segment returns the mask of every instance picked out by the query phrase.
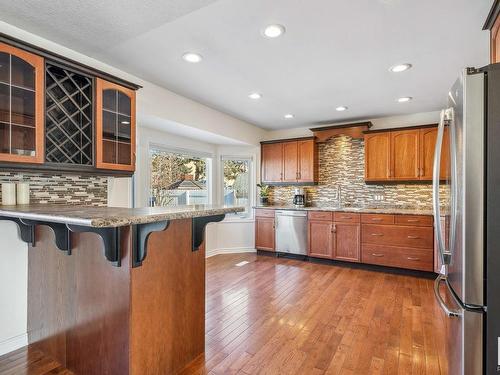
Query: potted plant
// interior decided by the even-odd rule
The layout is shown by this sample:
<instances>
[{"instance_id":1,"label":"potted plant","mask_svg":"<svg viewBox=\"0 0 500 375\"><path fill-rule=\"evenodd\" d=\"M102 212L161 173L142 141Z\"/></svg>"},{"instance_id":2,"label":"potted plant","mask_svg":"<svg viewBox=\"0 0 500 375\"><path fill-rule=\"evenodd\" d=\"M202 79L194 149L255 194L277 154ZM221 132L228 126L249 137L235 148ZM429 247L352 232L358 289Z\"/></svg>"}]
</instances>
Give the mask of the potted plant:
<instances>
[{"instance_id":1,"label":"potted plant","mask_svg":"<svg viewBox=\"0 0 500 375\"><path fill-rule=\"evenodd\" d=\"M262 184L257 184L257 186L260 190L260 204L262 205L266 205L269 203L269 199L270 187L269 185L264 184L260 183Z\"/></svg>"}]
</instances>

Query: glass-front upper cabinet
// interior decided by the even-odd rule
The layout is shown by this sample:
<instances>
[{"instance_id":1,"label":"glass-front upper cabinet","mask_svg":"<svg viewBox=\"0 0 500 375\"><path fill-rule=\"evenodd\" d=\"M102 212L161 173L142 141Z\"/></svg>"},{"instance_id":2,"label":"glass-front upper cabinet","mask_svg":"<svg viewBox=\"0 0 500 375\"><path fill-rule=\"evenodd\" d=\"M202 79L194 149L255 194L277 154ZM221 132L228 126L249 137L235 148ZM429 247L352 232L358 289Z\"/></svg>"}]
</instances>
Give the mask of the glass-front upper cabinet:
<instances>
[{"instance_id":1,"label":"glass-front upper cabinet","mask_svg":"<svg viewBox=\"0 0 500 375\"><path fill-rule=\"evenodd\" d=\"M44 61L42 57L30 53L0 42L0 161L34 163L44 163L44 126L43 103Z\"/></svg>"},{"instance_id":2,"label":"glass-front upper cabinet","mask_svg":"<svg viewBox=\"0 0 500 375\"><path fill-rule=\"evenodd\" d=\"M97 78L96 83L96 121L97 159L96 164L97 168L117 170L131 171L135 170L135 91L113 83Z\"/></svg>"}]
</instances>

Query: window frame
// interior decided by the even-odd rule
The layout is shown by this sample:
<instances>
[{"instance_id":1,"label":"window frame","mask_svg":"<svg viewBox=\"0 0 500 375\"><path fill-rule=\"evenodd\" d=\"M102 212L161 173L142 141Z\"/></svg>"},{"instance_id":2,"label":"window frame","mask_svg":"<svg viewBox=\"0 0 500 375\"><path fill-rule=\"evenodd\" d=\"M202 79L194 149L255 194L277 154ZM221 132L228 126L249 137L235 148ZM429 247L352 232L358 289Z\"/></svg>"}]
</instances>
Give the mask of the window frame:
<instances>
[{"instance_id":1,"label":"window frame","mask_svg":"<svg viewBox=\"0 0 500 375\"><path fill-rule=\"evenodd\" d=\"M243 161L248 162L248 178L249 188L248 195L249 193L247 209L245 212L238 213L226 214L226 220L236 221L240 220L247 221L252 219L252 215L253 211L252 208L254 204L255 190L254 184L255 180L254 171L254 157L250 155L241 155L221 154L219 160L219 182L220 186L219 199L222 205L224 202L224 161L228 160L239 161Z\"/></svg>"},{"instance_id":2,"label":"window frame","mask_svg":"<svg viewBox=\"0 0 500 375\"><path fill-rule=\"evenodd\" d=\"M214 180L213 175L213 165L214 155L213 153L194 150L190 149L180 148L160 144L151 142L149 144L147 155L148 159L147 163L148 177L148 207L150 207L150 200L152 184L151 154L154 150L167 153L186 155L195 158L205 159L206 165L206 171L207 201L206 205L211 205L213 201L213 184Z\"/></svg>"}]
</instances>

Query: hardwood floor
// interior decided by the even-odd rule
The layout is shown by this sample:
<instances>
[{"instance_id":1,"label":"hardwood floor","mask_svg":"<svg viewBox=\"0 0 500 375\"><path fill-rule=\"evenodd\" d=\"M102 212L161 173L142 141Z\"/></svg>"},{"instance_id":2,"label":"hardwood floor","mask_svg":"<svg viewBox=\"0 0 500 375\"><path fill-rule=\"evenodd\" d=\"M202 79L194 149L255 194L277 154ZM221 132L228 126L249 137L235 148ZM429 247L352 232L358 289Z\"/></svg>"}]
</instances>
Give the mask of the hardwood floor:
<instances>
[{"instance_id":1,"label":"hardwood floor","mask_svg":"<svg viewBox=\"0 0 500 375\"><path fill-rule=\"evenodd\" d=\"M201 374L242 374L272 374L448 374L444 357L444 316L435 301L432 290L432 280L352 268L319 264L248 254L220 255L207 259L206 328L206 353L183 371L182 375ZM36 367L36 361L42 361L40 352L27 357L25 349L0 358L0 374L58 374L56 364L49 365L45 359L46 372L42 371L42 364L32 372L26 370ZM14 361L22 368L21 372L13 372ZM250 262L239 267L235 265L243 261Z\"/></svg>"}]
</instances>

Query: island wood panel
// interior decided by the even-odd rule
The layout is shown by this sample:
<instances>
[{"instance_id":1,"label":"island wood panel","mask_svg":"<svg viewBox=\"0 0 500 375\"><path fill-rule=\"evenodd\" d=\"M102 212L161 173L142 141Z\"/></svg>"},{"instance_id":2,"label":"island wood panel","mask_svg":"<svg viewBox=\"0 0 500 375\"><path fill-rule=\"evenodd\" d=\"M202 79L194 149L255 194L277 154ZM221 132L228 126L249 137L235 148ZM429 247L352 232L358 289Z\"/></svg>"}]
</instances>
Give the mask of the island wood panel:
<instances>
[{"instance_id":1,"label":"island wood panel","mask_svg":"<svg viewBox=\"0 0 500 375\"><path fill-rule=\"evenodd\" d=\"M318 170L317 153L317 148L316 143L312 138L311 140L297 141L298 153L298 182L313 182L317 181Z\"/></svg>"},{"instance_id":2,"label":"island wood panel","mask_svg":"<svg viewBox=\"0 0 500 375\"><path fill-rule=\"evenodd\" d=\"M122 227L122 267L114 267L104 258L102 242L97 235L90 233L71 233L73 248L71 257L56 248L52 230L44 226L36 226L36 247L30 246L28 256L28 338L32 347L40 350L55 359L69 369L79 374L129 374L129 315L130 297L129 270L127 266L130 262L130 242L129 227Z\"/></svg>"},{"instance_id":3,"label":"island wood panel","mask_svg":"<svg viewBox=\"0 0 500 375\"><path fill-rule=\"evenodd\" d=\"M333 240L333 223L330 221L318 220L320 221L312 220L308 220L308 240L309 244L308 249L308 255L314 257L332 259L333 255L333 249L334 245Z\"/></svg>"},{"instance_id":4,"label":"island wood panel","mask_svg":"<svg viewBox=\"0 0 500 375\"><path fill-rule=\"evenodd\" d=\"M147 256L142 266L131 270L131 348L130 353L132 375L175 374L204 352L205 338L205 250L203 244L199 250L193 252L191 248L191 219L171 221L169 228L162 232L155 232L150 235Z\"/></svg>"},{"instance_id":5,"label":"island wood panel","mask_svg":"<svg viewBox=\"0 0 500 375\"><path fill-rule=\"evenodd\" d=\"M389 132L385 132L379 133L366 134L364 139L365 143L365 180L370 181L383 181L389 179L391 175L390 167L391 159L391 138Z\"/></svg>"},{"instance_id":6,"label":"island wood panel","mask_svg":"<svg viewBox=\"0 0 500 375\"><path fill-rule=\"evenodd\" d=\"M418 128L414 130L409 130L395 131L391 132L391 153L390 151L391 159L391 178L395 180L418 180L420 175L419 166L419 154L420 132Z\"/></svg>"},{"instance_id":7,"label":"island wood panel","mask_svg":"<svg viewBox=\"0 0 500 375\"><path fill-rule=\"evenodd\" d=\"M262 176L261 178L263 182L282 182L283 156L283 143L270 143L268 144L262 144L261 149L261 172Z\"/></svg>"},{"instance_id":8,"label":"island wood panel","mask_svg":"<svg viewBox=\"0 0 500 375\"><path fill-rule=\"evenodd\" d=\"M282 182L296 182L298 179L298 174L299 174L298 170L299 166L298 165L299 155L298 150L298 146L297 142L284 142L283 145L283 175Z\"/></svg>"},{"instance_id":9,"label":"island wood panel","mask_svg":"<svg viewBox=\"0 0 500 375\"><path fill-rule=\"evenodd\" d=\"M334 222L334 235L333 258L339 260L355 262L360 262L360 224L340 223Z\"/></svg>"}]
</instances>

